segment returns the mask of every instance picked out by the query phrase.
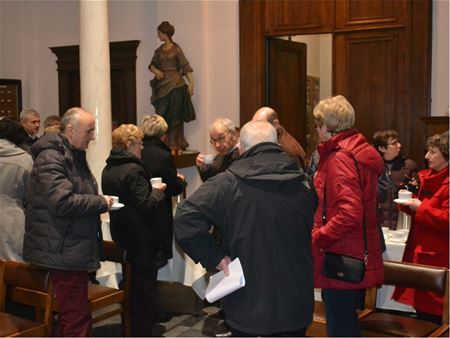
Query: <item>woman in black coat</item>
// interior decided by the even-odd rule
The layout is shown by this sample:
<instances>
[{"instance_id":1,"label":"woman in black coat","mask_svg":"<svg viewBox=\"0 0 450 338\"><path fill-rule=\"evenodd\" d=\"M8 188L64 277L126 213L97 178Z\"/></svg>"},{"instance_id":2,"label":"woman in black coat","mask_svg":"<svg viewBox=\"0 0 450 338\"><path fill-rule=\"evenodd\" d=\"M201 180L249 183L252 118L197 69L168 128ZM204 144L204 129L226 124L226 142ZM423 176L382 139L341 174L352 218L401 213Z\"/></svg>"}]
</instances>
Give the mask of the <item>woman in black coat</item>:
<instances>
[{"instance_id":1,"label":"woman in black coat","mask_svg":"<svg viewBox=\"0 0 450 338\"><path fill-rule=\"evenodd\" d=\"M158 115L153 115L149 116L145 116L143 120L143 130L144 134L142 156L142 161L146 169L151 173L152 177L161 177L163 182L167 185L165 191L165 203L160 209L157 221L158 234L160 242L160 246L157 253L156 265L159 268L166 265L168 259L172 258L173 219L172 206L172 197L180 194L184 191L186 184L184 176L178 173L176 169L174 160L171 154L170 148L166 145L165 141L167 136L168 125L162 116Z\"/></svg>"},{"instance_id":2,"label":"woman in black coat","mask_svg":"<svg viewBox=\"0 0 450 338\"><path fill-rule=\"evenodd\" d=\"M151 176L144 167L140 159L141 155L143 134L139 128L131 124L125 124L114 130L112 136L113 148L107 160L107 164L102 173L102 189L105 194L118 196L120 202L125 205L118 210L110 212L110 227L113 240L126 250L126 259L131 263L130 313L133 336L151 336L154 317L154 300L157 271L155 264L155 260L158 243L156 227L156 216L165 196L163 192L167 184L161 183L153 189L149 182Z\"/></svg>"}]
</instances>

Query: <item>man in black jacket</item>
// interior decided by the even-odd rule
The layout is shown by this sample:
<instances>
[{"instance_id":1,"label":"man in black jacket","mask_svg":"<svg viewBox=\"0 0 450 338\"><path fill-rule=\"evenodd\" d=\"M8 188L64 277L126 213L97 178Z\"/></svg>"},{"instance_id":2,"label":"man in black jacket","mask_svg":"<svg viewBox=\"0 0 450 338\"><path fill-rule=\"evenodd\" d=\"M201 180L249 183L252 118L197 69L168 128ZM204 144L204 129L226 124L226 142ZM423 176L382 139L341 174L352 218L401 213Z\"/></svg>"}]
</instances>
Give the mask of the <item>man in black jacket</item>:
<instances>
[{"instance_id":1,"label":"man in black jacket","mask_svg":"<svg viewBox=\"0 0 450 338\"><path fill-rule=\"evenodd\" d=\"M178 207L174 227L176 239L187 254L206 268L222 270L227 274L229 262L239 256L247 284L224 298L224 307L227 324L232 328L233 334L238 336L259 335L286 335L293 336L304 335L307 326L311 323L314 304L312 259L310 234L317 200L309 178L305 175L295 159L284 152L277 142L277 131L268 122L254 121L248 123L242 128L240 138L240 150L242 154L227 170L206 181L197 191ZM208 231L212 223L217 225L225 244L220 248Z\"/></svg>"},{"instance_id":2,"label":"man in black jacket","mask_svg":"<svg viewBox=\"0 0 450 338\"><path fill-rule=\"evenodd\" d=\"M91 315L88 304L88 271L96 271L100 266L100 255L102 240L100 222L100 214L109 210L113 202L111 197L98 195L97 183L88 166L85 153L90 141L94 139L95 119L90 113L80 108L71 108L64 115L61 122L61 133L49 133L40 138L31 148L35 160L31 174L31 178L27 195L27 201L23 255L25 261L49 269L57 301L59 306L57 336L86 336L90 334L91 322Z\"/></svg>"}]
</instances>

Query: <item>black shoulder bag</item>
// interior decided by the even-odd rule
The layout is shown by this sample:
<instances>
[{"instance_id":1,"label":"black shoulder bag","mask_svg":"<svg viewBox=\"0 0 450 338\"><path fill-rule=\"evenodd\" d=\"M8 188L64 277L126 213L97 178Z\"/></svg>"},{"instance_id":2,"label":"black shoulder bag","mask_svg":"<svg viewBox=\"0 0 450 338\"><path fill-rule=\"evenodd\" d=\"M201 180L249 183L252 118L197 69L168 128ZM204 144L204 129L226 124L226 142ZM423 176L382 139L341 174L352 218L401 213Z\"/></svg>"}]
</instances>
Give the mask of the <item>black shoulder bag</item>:
<instances>
[{"instance_id":1,"label":"black shoulder bag","mask_svg":"<svg viewBox=\"0 0 450 338\"><path fill-rule=\"evenodd\" d=\"M330 252L325 252L322 273L326 277L352 283L357 283L363 280L368 259L366 228L364 205L363 203L363 218L362 222L363 226L364 254L364 260L349 256ZM326 224L326 187L324 187L324 195L322 217L323 224ZM360 184L362 191L362 184L359 169L356 160L352 154L348 152L352 158L355 164Z\"/></svg>"}]
</instances>

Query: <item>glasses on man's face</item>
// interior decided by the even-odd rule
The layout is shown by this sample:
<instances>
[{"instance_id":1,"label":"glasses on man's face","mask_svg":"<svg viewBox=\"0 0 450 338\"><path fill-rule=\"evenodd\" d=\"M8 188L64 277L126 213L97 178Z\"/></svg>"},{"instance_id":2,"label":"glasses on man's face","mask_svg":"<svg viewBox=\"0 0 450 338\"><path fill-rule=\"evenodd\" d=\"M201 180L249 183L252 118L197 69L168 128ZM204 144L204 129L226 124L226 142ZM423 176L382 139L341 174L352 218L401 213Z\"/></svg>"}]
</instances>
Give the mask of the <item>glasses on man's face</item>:
<instances>
[{"instance_id":1,"label":"glasses on man's face","mask_svg":"<svg viewBox=\"0 0 450 338\"><path fill-rule=\"evenodd\" d=\"M223 144L224 143L226 139L226 135L220 135L220 136L216 138L212 138L211 136L210 141L210 143L213 145L217 143L219 144Z\"/></svg>"},{"instance_id":2,"label":"glasses on man's face","mask_svg":"<svg viewBox=\"0 0 450 338\"><path fill-rule=\"evenodd\" d=\"M398 145L399 143L399 141L398 140L394 140L390 142L386 145L389 146L394 146L394 147Z\"/></svg>"}]
</instances>

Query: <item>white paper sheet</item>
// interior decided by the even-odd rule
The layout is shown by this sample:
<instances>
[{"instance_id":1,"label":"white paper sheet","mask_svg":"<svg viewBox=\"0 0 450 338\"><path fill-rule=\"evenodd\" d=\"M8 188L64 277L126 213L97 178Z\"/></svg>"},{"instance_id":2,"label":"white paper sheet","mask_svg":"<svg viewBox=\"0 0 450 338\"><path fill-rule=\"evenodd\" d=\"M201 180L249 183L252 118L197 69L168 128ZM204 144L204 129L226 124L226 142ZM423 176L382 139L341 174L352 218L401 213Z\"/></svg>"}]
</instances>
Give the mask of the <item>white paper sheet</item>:
<instances>
[{"instance_id":1,"label":"white paper sheet","mask_svg":"<svg viewBox=\"0 0 450 338\"><path fill-rule=\"evenodd\" d=\"M228 266L230 274L227 277L223 271L221 271L211 276L206 292L206 298L208 302L212 303L225 296L245 286L245 279L242 268L239 258L235 258Z\"/></svg>"}]
</instances>

